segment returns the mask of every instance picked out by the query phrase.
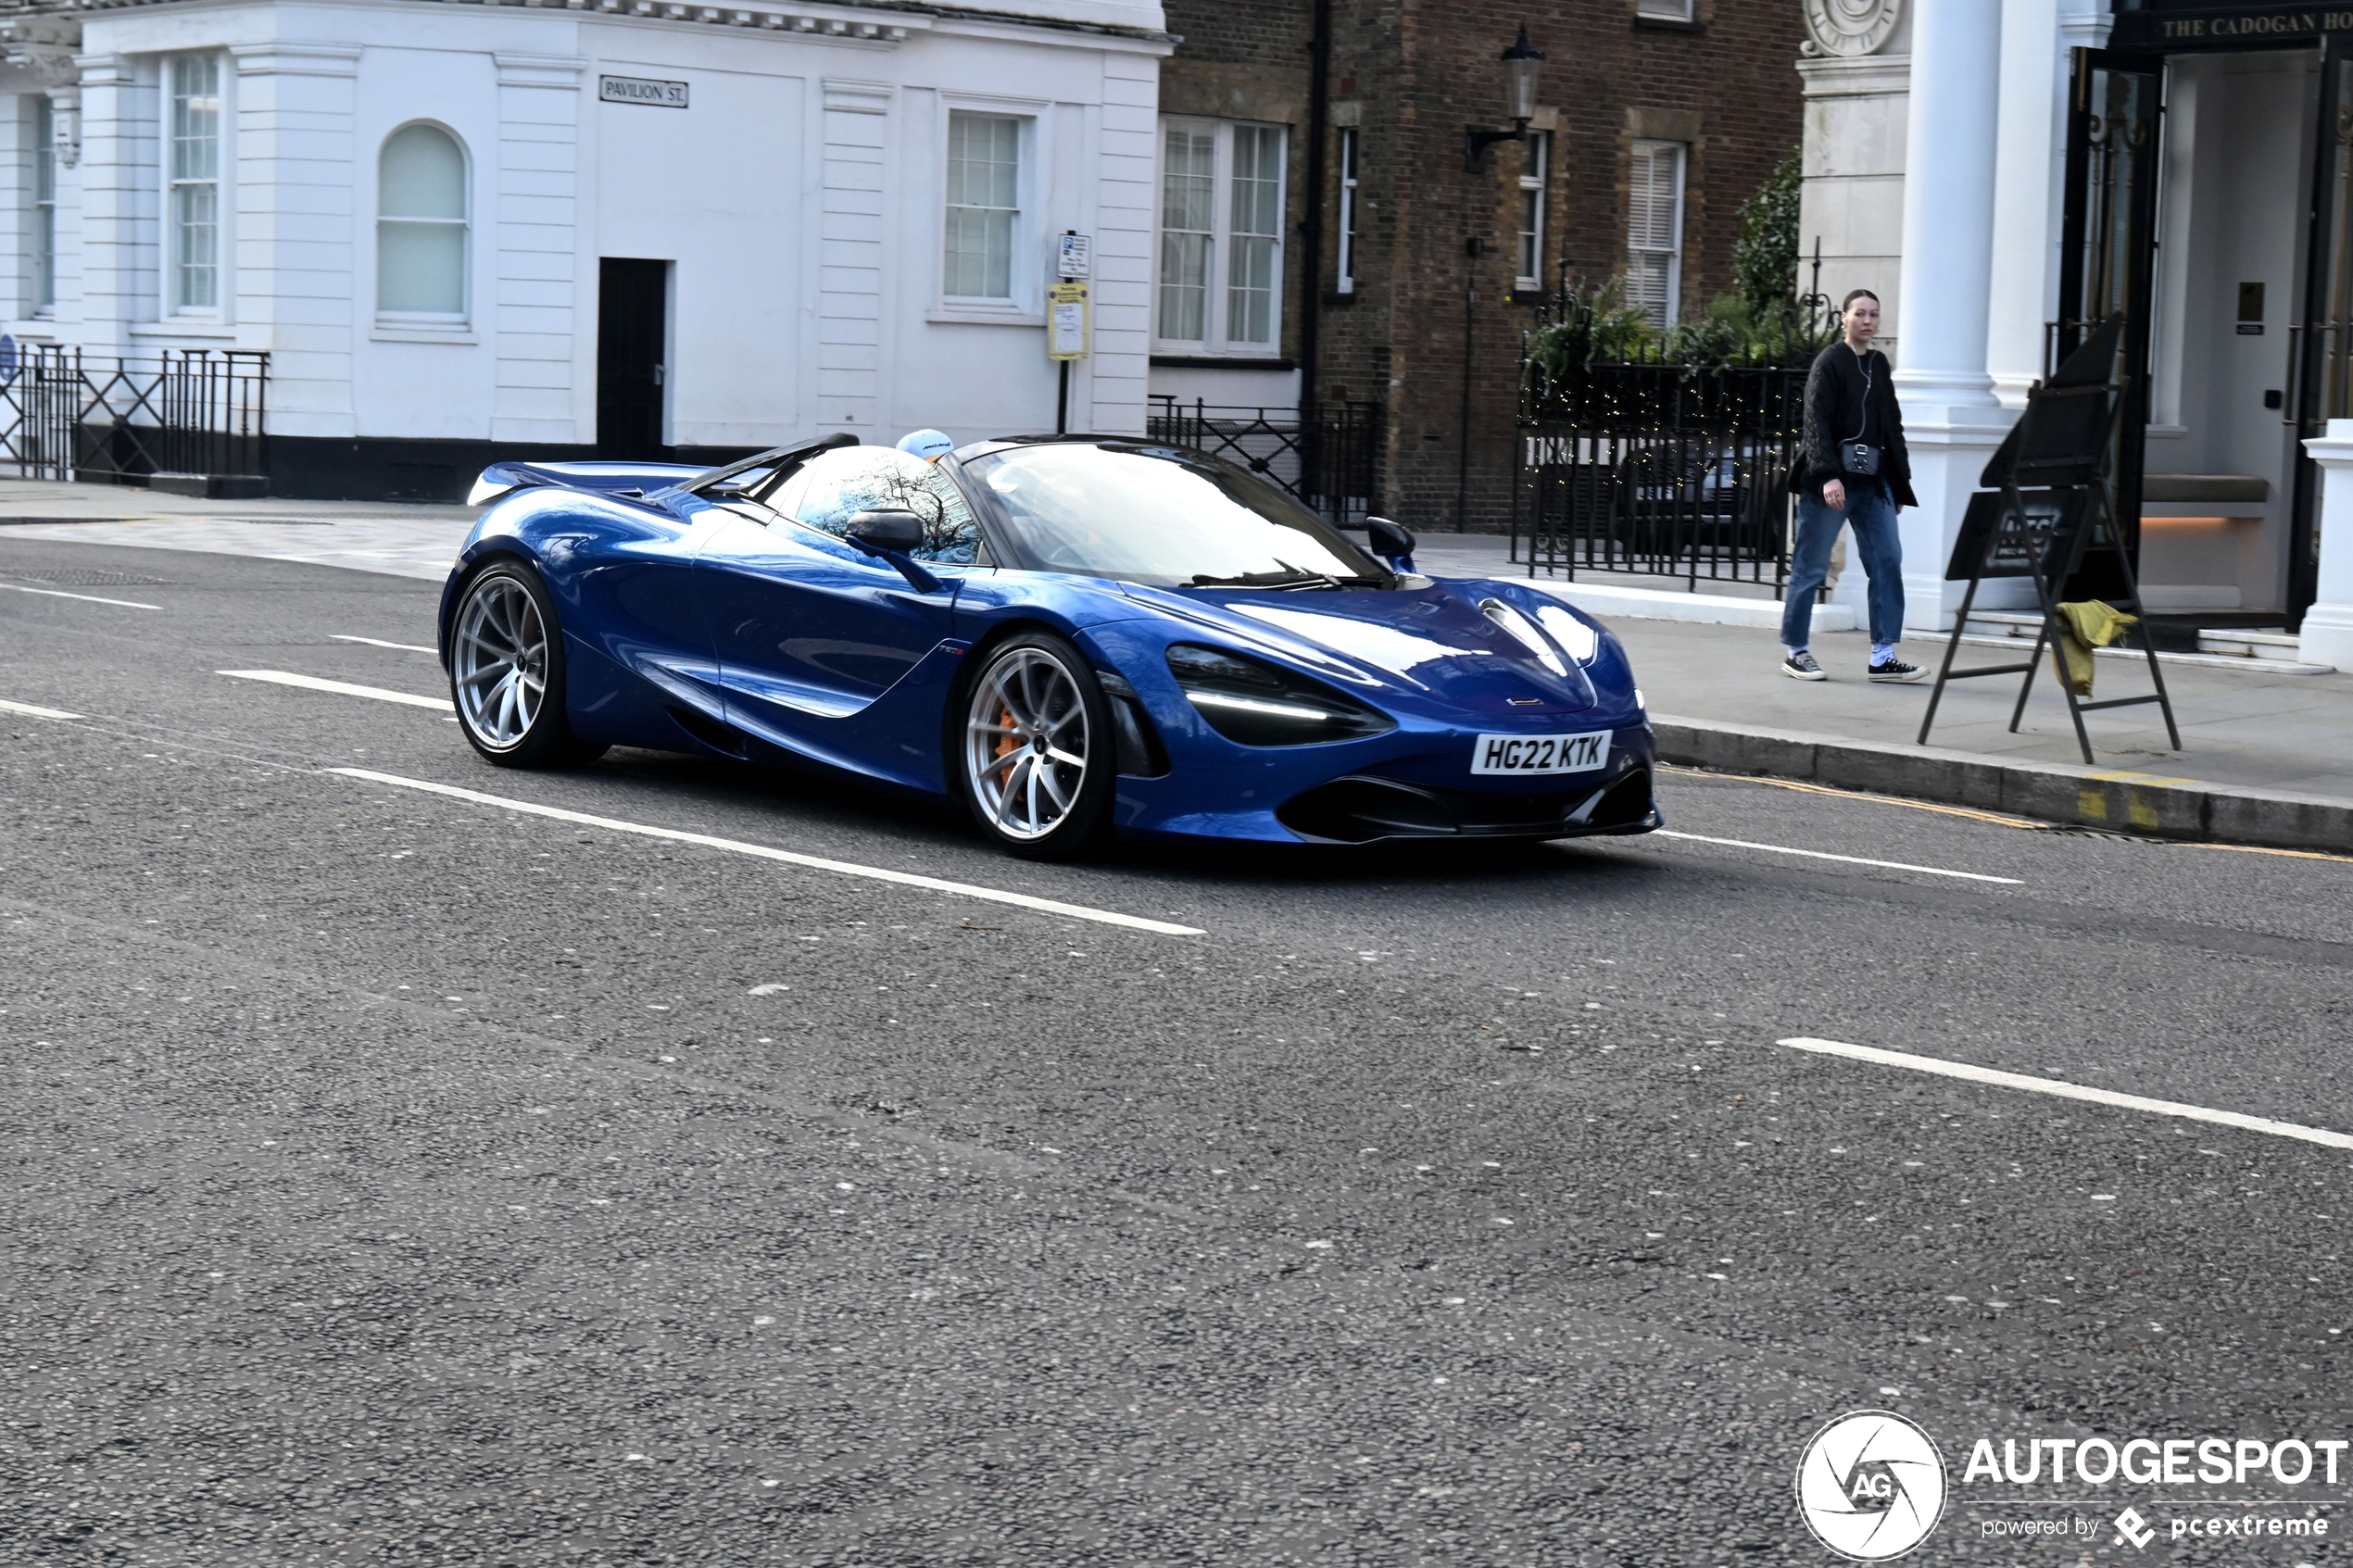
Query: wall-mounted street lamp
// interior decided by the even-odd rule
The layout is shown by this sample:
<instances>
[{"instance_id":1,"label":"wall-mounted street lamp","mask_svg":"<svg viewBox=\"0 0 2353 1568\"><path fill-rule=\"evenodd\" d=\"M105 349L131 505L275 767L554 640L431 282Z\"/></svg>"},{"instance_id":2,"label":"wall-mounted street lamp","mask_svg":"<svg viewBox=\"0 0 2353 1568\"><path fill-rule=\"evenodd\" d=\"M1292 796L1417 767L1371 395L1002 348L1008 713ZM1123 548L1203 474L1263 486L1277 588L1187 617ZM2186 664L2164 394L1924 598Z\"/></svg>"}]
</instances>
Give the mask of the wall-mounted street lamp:
<instances>
[{"instance_id":1,"label":"wall-mounted street lamp","mask_svg":"<svg viewBox=\"0 0 2353 1568\"><path fill-rule=\"evenodd\" d=\"M1484 151L1495 143L1524 140L1535 115L1538 83L1544 54L1531 45L1525 23L1521 24L1516 42L1502 53L1514 129L1505 132L1472 127L1466 128L1466 168L1476 169Z\"/></svg>"}]
</instances>

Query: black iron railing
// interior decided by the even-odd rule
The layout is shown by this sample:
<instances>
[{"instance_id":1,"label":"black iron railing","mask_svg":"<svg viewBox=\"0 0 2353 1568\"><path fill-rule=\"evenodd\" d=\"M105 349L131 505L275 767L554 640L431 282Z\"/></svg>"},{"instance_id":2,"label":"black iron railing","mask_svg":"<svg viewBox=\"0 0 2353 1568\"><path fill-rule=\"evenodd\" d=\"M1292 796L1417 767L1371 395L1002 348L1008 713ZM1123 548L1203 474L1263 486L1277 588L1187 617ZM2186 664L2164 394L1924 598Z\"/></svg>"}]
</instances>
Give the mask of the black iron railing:
<instances>
[{"instance_id":1,"label":"black iron railing","mask_svg":"<svg viewBox=\"0 0 2353 1568\"><path fill-rule=\"evenodd\" d=\"M62 480L144 480L156 474L258 475L266 472L267 353L248 351L165 350L153 359L86 355L77 348L28 349L0 387L0 464L12 465L21 476Z\"/></svg>"},{"instance_id":2,"label":"black iron railing","mask_svg":"<svg viewBox=\"0 0 2353 1568\"><path fill-rule=\"evenodd\" d=\"M1237 462L1272 481L1338 525L1357 525L1377 503L1382 405L1354 402L1319 405L1305 419L1299 408L1218 406L1165 395L1152 396L1146 430L1151 439L1194 447Z\"/></svg>"},{"instance_id":3,"label":"black iron railing","mask_svg":"<svg viewBox=\"0 0 2353 1568\"><path fill-rule=\"evenodd\" d=\"M1667 363L1587 365L1554 380L1539 376L1523 393L1515 460L1514 559L1528 561L1531 571L1624 573L1682 579L1687 589L1706 582L1746 582L1780 586L1786 576L1791 505L1786 481L1800 445L1806 370L1800 368L1701 368Z\"/></svg>"}]
</instances>

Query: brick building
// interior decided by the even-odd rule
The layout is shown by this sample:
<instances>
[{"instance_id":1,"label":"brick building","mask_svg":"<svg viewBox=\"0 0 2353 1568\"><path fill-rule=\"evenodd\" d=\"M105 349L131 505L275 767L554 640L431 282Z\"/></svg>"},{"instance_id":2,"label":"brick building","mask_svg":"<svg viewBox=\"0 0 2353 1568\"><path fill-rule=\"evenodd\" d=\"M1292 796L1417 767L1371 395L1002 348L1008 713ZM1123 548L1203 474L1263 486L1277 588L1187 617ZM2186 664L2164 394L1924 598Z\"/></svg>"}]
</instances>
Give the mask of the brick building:
<instances>
[{"instance_id":1,"label":"brick building","mask_svg":"<svg viewBox=\"0 0 2353 1568\"><path fill-rule=\"evenodd\" d=\"M1622 274L1663 325L1730 288L1738 207L1800 138L1802 7L1791 0L1529 0L1524 6L1441 6L1424 0L1167 0L1167 28L1182 40L1163 66L1151 393L1216 405L1285 407L1319 401L1380 403L1378 508L1420 530L1502 531L1510 517L1511 430L1519 343L1538 288ZM1510 128L1503 53L1521 26L1545 57L1528 140L1500 142L1466 168L1466 128Z\"/></svg>"}]
</instances>

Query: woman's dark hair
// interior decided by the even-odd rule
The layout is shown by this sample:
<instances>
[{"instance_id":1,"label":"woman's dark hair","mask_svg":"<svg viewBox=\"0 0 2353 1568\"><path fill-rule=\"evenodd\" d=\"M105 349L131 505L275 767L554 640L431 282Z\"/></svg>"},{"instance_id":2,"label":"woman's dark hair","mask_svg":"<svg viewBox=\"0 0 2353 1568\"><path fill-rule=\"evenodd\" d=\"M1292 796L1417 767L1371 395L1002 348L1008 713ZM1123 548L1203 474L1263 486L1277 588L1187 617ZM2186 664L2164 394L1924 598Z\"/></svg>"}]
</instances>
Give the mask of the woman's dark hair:
<instances>
[{"instance_id":1,"label":"woman's dark hair","mask_svg":"<svg viewBox=\"0 0 2353 1568\"><path fill-rule=\"evenodd\" d=\"M1867 288L1856 288L1850 291L1841 302L1840 310L1842 316L1856 298L1869 298L1876 305L1881 303L1879 296L1872 291Z\"/></svg>"}]
</instances>

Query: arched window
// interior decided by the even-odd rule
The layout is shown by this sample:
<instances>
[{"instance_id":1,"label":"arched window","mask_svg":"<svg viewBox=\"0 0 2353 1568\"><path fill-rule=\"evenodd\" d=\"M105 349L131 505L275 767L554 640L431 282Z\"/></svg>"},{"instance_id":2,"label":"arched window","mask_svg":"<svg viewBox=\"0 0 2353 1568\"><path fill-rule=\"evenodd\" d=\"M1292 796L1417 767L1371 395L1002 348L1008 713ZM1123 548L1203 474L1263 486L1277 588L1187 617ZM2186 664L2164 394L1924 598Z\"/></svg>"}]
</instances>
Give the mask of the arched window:
<instances>
[{"instance_id":1,"label":"arched window","mask_svg":"<svg viewBox=\"0 0 2353 1568\"><path fill-rule=\"evenodd\" d=\"M384 144L380 158L377 286L379 312L462 320L466 308L467 220L466 158L461 145L449 132L430 124L410 124L394 132Z\"/></svg>"}]
</instances>

